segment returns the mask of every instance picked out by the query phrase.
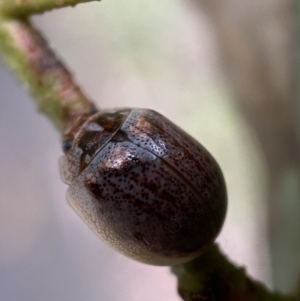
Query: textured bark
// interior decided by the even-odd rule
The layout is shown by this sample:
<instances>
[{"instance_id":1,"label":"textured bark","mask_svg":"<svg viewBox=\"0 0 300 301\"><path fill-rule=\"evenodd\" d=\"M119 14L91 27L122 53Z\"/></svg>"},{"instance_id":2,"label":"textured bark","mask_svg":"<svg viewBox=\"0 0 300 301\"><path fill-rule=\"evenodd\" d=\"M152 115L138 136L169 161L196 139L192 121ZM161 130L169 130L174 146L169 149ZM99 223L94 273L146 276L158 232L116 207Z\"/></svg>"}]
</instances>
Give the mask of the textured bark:
<instances>
[{"instance_id":1,"label":"textured bark","mask_svg":"<svg viewBox=\"0 0 300 301\"><path fill-rule=\"evenodd\" d=\"M220 251L217 245L213 245L203 254L190 262L172 267L173 272L178 278L178 291L183 300L188 301L272 301L295 301L297 296L284 296L275 292L271 292L262 284L253 280L248 276L243 268L238 268L231 263Z\"/></svg>"},{"instance_id":2,"label":"textured bark","mask_svg":"<svg viewBox=\"0 0 300 301\"><path fill-rule=\"evenodd\" d=\"M60 131L64 131L77 117L85 113L89 113L95 109L94 105L84 94L69 71L50 48L45 40L35 28L26 20L0 19L0 52L3 56L4 60L18 76L21 81L25 83L34 97L40 111L45 114Z\"/></svg>"}]
</instances>

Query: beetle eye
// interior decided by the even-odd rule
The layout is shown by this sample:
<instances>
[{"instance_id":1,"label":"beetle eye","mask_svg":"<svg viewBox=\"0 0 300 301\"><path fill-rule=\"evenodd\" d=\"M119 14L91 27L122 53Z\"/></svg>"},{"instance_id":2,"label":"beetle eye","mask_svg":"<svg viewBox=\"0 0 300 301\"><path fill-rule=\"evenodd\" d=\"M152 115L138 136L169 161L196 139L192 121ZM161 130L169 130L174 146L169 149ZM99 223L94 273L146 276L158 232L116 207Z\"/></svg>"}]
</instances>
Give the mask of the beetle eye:
<instances>
[{"instance_id":1,"label":"beetle eye","mask_svg":"<svg viewBox=\"0 0 300 301\"><path fill-rule=\"evenodd\" d=\"M71 148L73 141L74 140L69 139L67 139L63 141L62 144L62 149L64 153L69 152L67 151Z\"/></svg>"}]
</instances>

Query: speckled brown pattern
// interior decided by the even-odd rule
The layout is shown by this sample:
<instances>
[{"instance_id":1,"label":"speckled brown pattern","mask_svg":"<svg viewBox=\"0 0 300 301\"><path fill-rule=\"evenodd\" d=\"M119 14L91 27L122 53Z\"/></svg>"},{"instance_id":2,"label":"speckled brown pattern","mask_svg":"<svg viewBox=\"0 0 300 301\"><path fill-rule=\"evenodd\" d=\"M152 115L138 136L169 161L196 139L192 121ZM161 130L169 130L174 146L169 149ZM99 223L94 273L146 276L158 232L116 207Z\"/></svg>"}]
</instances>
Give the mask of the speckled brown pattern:
<instances>
[{"instance_id":1,"label":"speckled brown pattern","mask_svg":"<svg viewBox=\"0 0 300 301\"><path fill-rule=\"evenodd\" d=\"M68 200L71 205L95 232L111 246L126 255L147 263L162 265L176 264L190 259L201 253L206 245L214 240L221 228L226 214L227 203L225 183L220 169L217 163L203 146L163 116L151 110L141 109L121 109L103 111L82 122L80 126L76 125L76 135L66 135L66 154L61 160L61 171L63 179L70 185L68 192Z\"/></svg>"}]
</instances>

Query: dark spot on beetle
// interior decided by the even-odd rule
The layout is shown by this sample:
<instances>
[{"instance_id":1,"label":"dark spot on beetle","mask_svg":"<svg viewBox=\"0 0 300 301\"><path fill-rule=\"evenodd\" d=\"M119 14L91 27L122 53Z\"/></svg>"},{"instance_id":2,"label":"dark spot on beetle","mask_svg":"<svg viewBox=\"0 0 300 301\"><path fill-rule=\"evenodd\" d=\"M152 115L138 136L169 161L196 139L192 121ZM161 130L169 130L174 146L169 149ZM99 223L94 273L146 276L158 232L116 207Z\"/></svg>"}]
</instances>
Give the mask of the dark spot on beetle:
<instances>
[{"instance_id":1,"label":"dark spot on beetle","mask_svg":"<svg viewBox=\"0 0 300 301\"><path fill-rule=\"evenodd\" d=\"M171 202L174 200L174 196L166 190L163 190L159 195L162 200L165 200ZM175 204L176 204L176 201L172 202Z\"/></svg>"},{"instance_id":2,"label":"dark spot on beetle","mask_svg":"<svg viewBox=\"0 0 300 301\"><path fill-rule=\"evenodd\" d=\"M123 142L127 141L130 142L130 140L127 135L124 131L118 130L120 131L117 131L111 140L113 142Z\"/></svg>"},{"instance_id":3,"label":"dark spot on beetle","mask_svg":"<svg viewBox=\"0 0 300 301\"><path fill-rule=\"evenodd\" d=\"M147 241L141 233L137 232L133 233L133 235L137 241L142 243L142 244L146 246L150 246L149 242Z\"/></svg>"},{"instance_id":4,"label":"dark spot on beetle","mask_svg":"<svg viewBox=\"0 0 300 301\"><path fill-rule=\"evenodd\" d=\"M72 145L73 141L74 140L68 139L67 139L63 141L62 144L62 149L64 153L67 153L70 149Z\"/></svg>"},{"instance_id":5,"label":"dark spot on beetle","mask_svg":"<svg viewBox=\"0 0 300 301\"><path fill-rule=\"evenodd\" d=\"M89 110L88 114L90 115L94 115L98 113L100 111L95 107L93 107Z\"/></svg>"},{"instance_id":6,"label":"dark spot on beetle","mask_svg":"<svg viewBox=\"0 0 300 301\"><path fill-rule=\"evenodd\" d=\"M99 131L87 131L82 136L79 143L78 144L79 148L80 148L84 151L88 151L89 154L96 150L93 149L98 146L98 142L96 138L99 138Z\"/></svg>"},{"instance_id":7,"label":"dark spot on beetle","mask_svg":"<svg viewBox=\"0 0 300 301\"><path fill-rule=\"evenodd\" d=\"M98 115L95 119L95 122L101 126L108 132L113 133L118 130L126 118L130 111L130 109L125 109L123 110L106 112Z\"/></svg>"},{"instance_id":8,"label":"dark spot on beetle","mask_svg":"<svg viewBox=\"0 0 300 301\"><path fill-rule=\"evenodd\" d=\"M90 192L92 192L97 199L102 199L104 198L103 194L103 190L100 185L96 184L98 183L94 183L90 180L88 178L85 182L85 185Z\"/></svg>"}]
</instances>

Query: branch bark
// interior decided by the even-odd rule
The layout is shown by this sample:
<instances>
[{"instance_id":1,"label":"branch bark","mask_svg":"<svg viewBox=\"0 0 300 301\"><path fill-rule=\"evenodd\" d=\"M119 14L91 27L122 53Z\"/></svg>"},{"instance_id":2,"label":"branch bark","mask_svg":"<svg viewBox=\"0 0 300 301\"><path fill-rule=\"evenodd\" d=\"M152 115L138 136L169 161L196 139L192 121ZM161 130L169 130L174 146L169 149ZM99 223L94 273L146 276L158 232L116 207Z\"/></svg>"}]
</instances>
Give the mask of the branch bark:
<instances>
[{"instance_id":1,"label":"branch bark","mask_svg":"<svg viewBox=\"0 0 300 301\"><path fill-rule=\"evenodd\" d=\"M0 0L0 11L2 15L13 17L23 17L34 14L41 13L50 10L70 6L74 6L80 3L84 3L94 1L101 1L99 0L28 0L24 1L16 0Z\"/></svg>"},{"instance_id":2,"label":"branch bark","mask_svg":"<svg viewBox=\"0 0 300 301\"><path fill-rule=\"evenodd\" d=\"M75 82L71 74L50 48L47 43L37 30L35 30L27 20L0 19L0 52L2 53L4 60L11 68L21 81L26 84L37 103L39 110L47 116L61 133L80 115L95 110L94 104L85 96L80 88Z\"/></svg>"},{"instance_id":3,"label":"branch bark","mask_svg":"<svg viewBox=\"0 0 300 301\"><path fill-rule=\"evenodd\" d=\"M284 296L278 293L271 292L262 284L253 280L247 276L245 270L237 267L233 264L222 254L217 245L212 245L204 254L192 261L185 264L177 265L172 268L173 273L178 277L178 291L184 301L212 301L216 300L221 301L296 301L296 296Z\"/></svg>"}]
</instances>

